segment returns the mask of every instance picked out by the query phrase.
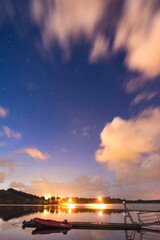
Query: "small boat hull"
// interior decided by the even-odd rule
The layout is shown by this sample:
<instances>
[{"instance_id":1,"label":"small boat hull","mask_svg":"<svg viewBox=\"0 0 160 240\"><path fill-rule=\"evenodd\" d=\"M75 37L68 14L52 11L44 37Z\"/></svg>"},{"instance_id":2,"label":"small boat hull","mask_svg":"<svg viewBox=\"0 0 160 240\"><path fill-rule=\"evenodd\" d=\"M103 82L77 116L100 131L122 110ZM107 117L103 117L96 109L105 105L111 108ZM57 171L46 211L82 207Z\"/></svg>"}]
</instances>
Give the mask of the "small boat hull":
<instances>
[{"instance_id":1,"label":"small boat hull","mask_svg":"<svg viewBox=\"0 0 160 240\"><path fill-rule=\"evenodd\" d=\"M66 221L61 221L49 220L49 219L47 220L39 218L34 218L33 220L39 227L44 228L50 228L54 229L52 228L59 229L70 229L72 227L71 223L69 223L65 220Z\"/></svg>"}]
</instances>

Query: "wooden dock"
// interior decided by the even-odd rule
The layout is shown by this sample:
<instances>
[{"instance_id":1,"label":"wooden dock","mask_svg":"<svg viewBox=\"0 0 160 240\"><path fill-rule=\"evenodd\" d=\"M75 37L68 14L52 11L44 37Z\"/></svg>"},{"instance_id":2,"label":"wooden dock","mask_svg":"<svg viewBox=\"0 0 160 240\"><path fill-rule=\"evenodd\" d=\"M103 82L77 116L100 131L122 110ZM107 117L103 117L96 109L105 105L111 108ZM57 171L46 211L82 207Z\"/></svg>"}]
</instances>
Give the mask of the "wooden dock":
<instances>
[{"instance_id":1,"label":"wooden dock","mask_svg":"<svg viewBox=\"0 0 160 240\"><path fill-rule=\"evenodd\" d=\"M98 222L72 222L72 229L82 229L99 230L133 230L140 231L141 228L139 224L135 223L131 224L125 223L116 223ZM24 221L22 225L23 228L37 228L38 226L39 225L35 224L33 220L29 220L31 221Z\"/></svg>"},{"instance_id":2,"label":"wooden dock","mask_svg":"<svg viewBox=\"0 0 160 240\"><path fill-rule=\"evenodd\" d=\"M99 230L97 229L102 230L135 230L139 231L141 229L139 224L133 223L135 224L121 223L115 223L99 222L72 222L72 229L92 229Z\"/></svg>"}]
</instances>

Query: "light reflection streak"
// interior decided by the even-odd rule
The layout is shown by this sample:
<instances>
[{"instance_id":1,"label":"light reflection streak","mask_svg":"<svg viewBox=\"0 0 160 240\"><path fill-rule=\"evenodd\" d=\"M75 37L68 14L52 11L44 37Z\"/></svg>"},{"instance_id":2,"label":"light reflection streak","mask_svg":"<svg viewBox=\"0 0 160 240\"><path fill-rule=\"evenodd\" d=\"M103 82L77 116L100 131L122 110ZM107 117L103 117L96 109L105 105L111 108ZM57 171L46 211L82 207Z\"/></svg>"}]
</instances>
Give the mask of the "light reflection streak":
<instances>
[{"instance_id":1,"label":"light reflection streak","mask_svg":"<svg viewBox=\"0 0 160 240\"><path fill-rule=\"evenodd\" d=\"M45 209L44 210L42 214L43 216L47 216L51 214L50 213L49 210Z\"/></svg>"},{"instance_id":2,"label":"light reflection streak","mask_svg":"<svg viewBox=\"0 0 160 240\"><path fill-rule=\"evenodd\" d=\"M101 218L102 214L102 211L103 210L99 211L99 215Z\"/></svg>"}]
</instances>

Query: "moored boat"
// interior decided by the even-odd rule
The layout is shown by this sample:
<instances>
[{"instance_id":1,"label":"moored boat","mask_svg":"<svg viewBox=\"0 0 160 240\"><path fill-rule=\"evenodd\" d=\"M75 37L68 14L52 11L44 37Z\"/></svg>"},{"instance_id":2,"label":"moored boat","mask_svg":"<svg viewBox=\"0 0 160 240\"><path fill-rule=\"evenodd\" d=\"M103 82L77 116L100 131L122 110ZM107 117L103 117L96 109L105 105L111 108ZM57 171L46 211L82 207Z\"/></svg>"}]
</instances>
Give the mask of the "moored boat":
<instances>
[{"instance_id":1,"label":"moored boat","mask_svg":"<svg viewBox=\"0 0 160 240\"><path fill-rule=\"evenodd\" d=\"M66 220L62 221L58 221L47 219L48 220L39 218L34 218L33 220L39 227L48 228L64 229L70 229L72 226L73 225Z\"/></svg>"}]
</instances>

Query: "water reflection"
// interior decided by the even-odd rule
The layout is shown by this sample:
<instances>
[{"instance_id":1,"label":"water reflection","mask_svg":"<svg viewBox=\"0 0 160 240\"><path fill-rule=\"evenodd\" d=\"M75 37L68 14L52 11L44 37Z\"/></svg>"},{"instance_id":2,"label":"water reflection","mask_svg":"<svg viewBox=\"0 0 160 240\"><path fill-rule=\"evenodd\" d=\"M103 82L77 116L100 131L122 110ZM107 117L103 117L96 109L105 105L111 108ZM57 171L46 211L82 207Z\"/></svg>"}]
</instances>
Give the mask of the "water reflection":
<instances>
[{"instance_id":1,"label":"water reflection","mask_svg":"<svg viewBox=\"0 0 160 240\"><path fill-rule=\"evenodd\" d=\"M69 230L62 230L56 229L58 230L54 229L50 229L40 228L36 228L36 229L32 231L32 235L44 235L48 234L63 233L65 236Z\"/></svg>"},{"instance_id":2,"label":"water reflection","mask_svg":"<svg viewBox=\"0 0 160 240\"><path fill-rule=\"evenodd\" d=\"M124 222L124 218L123 214L122 209L114 209L110 209L110 206L106 206L99 204L99 208L91 206L87 207L78 206L78 207L73 204L70 204L66 206L0 206L0 240L26 240L31 239L38 240L40 236L45 240L50 239L51 235L53 235L53 238L60 240L72 240L76 239L81 240L85 239L90 240L101 240L105 239L110 240L132 240L160 239L160 234L151 232L141 231L141 233L134 232L130 231L126 231L98 230L81 230L73 229L67 232L65 231L43 229L39 229L27 228L24 231L21 227L23 220L30 220L31 218L38 217L48 219L62 220L66 219L70 221L83 221L88 222L92 221L97 222ZM137 212L132 212L134 220L138 222L137 218Z\"/></svg>"},{"instance_id":3,"label":"water reflection","mask_svg":"<svg viewBox=\"0 0 160 240\"><path fill-rule=\"evenodd\" d=\"M0 206L0 219L2 219L4 221L8 221L12 219L26 216L37 213L41 213L42 218L43 217L47 217L51 214L56 214L60 216L62 212L63 213L70 214L70 215L74 213L74 214L83 213L98 213L98 214L101 218L102 214L105 214L110 215L114 213L122 213L122 210L118 209L106 209L104 205L105 204L99 204L99 209L98 209L96 204L95 208L88 206L91 208L81 207L77 208L74 204L69 204L65 206Z\"/></svg>"}]
</instances>

